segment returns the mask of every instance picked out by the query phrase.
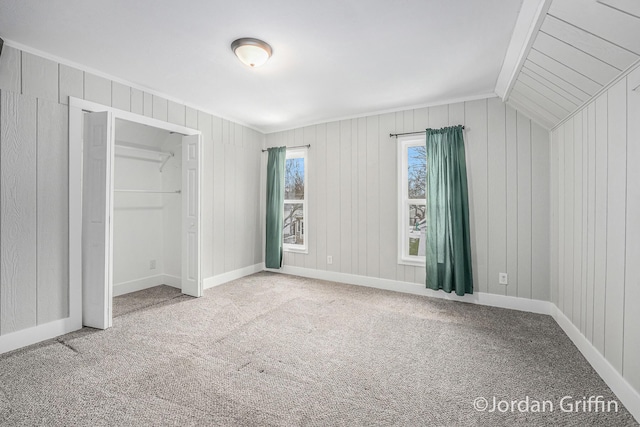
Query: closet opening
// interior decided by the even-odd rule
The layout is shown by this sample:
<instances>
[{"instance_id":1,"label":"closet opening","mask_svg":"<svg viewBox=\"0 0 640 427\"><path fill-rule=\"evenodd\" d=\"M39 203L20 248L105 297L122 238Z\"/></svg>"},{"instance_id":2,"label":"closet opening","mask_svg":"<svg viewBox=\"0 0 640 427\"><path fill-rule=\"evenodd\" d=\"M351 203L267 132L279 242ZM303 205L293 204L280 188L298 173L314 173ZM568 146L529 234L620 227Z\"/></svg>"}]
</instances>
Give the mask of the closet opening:
<instances>
[{"instance_id":1,"label":"closet opening","mask_svg":"<svg viewBox=\"0 0 640 427\"><path fill-rule=\"evenodd\" d=\"M182 241L181 237L182 213L181 193L182 187L182 135L157 128L121 119L115 119L113 214L113 297L160 285L166 285L182 289Z\"/></svg>"},{"instance_id":2,"label":"closet opening","mask_svg":"<svg viewBox=\"0 0 640 427\"><path fill-rule=\"evenodd\" d=\"M200 268L200 131L84 101L70 98L70 183L79 178L81 185L70 189L70 210L79 223L70 222L70 266L76 274L72 275L72 289L81 289L82 299L76 298L76 312L81 312L82 325L102 329L112 326L113 297L161 285L165 285L180 289L183 294L199 297L203 292Z\"/></svg>"}]
</instances>

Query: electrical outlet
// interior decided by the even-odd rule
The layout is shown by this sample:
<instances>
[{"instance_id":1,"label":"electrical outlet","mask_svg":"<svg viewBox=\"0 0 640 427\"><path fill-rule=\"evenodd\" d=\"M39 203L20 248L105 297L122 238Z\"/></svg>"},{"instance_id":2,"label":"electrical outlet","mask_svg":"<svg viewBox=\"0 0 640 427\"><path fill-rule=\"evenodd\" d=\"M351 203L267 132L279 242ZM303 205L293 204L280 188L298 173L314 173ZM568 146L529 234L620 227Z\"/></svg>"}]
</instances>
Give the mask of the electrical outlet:
<instances>
[{"instance_id":1,"label":"electrical outlet","mask_svg":"<svg viewBox=\"0 0 640 427\"><path fill-rule=\"evenodd\" d=\"M156 269L156 260L150 260L149 264L149 268L152 270Z\"/></svg>"},{"instance_id":2,"label":"electrical outlet","mask_svg":"<svg viewBox=\"0 0 640 427\"><path fill-rule=\"evenodd\" d=\"M330 256L327 256L327 264L331 265L333 263L332 256L328 255Z\"/></svg>"},{"instance_id":3,"label":"electrical outlet","mask_svg":"<svg viewBox=\"0 0 640 427\"><path fill-rule=\"evenodd\" d=\"M503 285L507 285L508 283L508 277L507 273L499 273L499 284Z\"/></svg>"}]
</instances>

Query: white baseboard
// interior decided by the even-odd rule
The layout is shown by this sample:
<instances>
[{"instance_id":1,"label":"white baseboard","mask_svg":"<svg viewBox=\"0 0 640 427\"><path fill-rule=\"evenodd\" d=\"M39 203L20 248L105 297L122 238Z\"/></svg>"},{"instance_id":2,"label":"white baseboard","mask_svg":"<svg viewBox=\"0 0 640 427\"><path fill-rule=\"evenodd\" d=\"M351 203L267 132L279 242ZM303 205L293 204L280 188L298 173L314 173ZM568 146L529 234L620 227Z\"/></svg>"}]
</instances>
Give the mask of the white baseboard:
<instances>
[{"instance_id":1,"label":"white baseboard","mask_svg":"<svg viewBox=\"0 0 640 427\"><path fill-rule=\"evenodd\" d=\"M181 278L164 274L156 275L130 281L118 283L113 285L113 296L115 297L161 285L166 285L181 289Z\"/></svg>"},{"instance_id":2,"label":"white baseboard","mask_svg":"<svg viewBox=\"0 0 640 427\"><path fill-rule=\"evenodd\" d=\"M14 350L65 334L82 328L82 322L71 318L65 318L15 332L0 336L0 354Z\"/></svg>"},{"instance_id":3,"label":"white baseboard","mask_svg":"<svg viewBox=\"0 0 640 427\"><path fill-rule=\"evenodd\" d=\"M203 285L204 289L208 289L228 282L234 280L259 272L264 270L264 263L260 263L249 266L204 279Z\"/></svg>"},{"instance_id":4,"label":"white baseboard","mask_svg":"<svg viewBox=\"0 0 640 427\"><path fill-rule=\"evenodd\" d=\"M423 285L415 283L370 277L343 273L289 266L284 266L280 269L264 269L267 271L349 284L431 297L469 303L498 307L542 314L551 314L551 303L547 301L536 300L478 292L461 296L451 293L429 289Z\"/></svg>"},{"instance_id":5,"label":"white baseboard","mask_svg":"<svg viewBox=\"0 0 640 427\"><path fill-rule=\"evenodd\" d=\"M640 393L630 384L624 378L589 341L571 321L552 303L553 308L552 315L554 319L576 346L591 365L620 400L620 401L635 418L636 420L640 421Z\"/></svg>"},{"instance_id":6,"label":"white baseboard","mask_svg":"<svg viewBox=\"0 0 640 427\"><path fill-rule=\"evenodd\" d=\"M182 289L182 278L176 276L165 274L161 276L163 276L163 280L162 284L173 287L178 289Z\"/></svg>"}]
</instances>

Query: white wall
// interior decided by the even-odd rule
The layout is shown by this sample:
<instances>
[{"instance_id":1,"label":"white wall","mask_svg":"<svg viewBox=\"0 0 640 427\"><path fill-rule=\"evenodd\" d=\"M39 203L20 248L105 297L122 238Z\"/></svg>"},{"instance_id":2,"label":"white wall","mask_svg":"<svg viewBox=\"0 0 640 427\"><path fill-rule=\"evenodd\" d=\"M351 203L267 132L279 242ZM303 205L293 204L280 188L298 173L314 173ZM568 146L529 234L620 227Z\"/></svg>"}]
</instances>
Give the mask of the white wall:
<instances>
[{"instance_id":1,"label":"white wall","mask_svg":"<svg viewBox=\"0 0 640 427\"><path fill-rule=\"evenodd\" d=\"M0 185L2 192L0 214L0 336L68 317L68 95L201 130L203 134L203 176L202 189L203 277L207 278L261 263L262 237L259 231L259 165L264 136L259 132L146 92L5 45L0 60Z\"/></svg>"},{"instance_id":2,"label":"white wall","mask_svg":"<svg viewBox=\"0 0 640 427\"><path fill-rule=\"evenodd\" d=\"M552 132L552 239L551 254L552 300L560 310L636 391L640 391L640 335L638 331L640 312L636 306L640 299L640 170L640 92L636 90L640 85L640 68L636 68L589 104Z\"/></svg>"},{"instance_id":3,"label":"white wall","mask_svg":"<svg viewBox=\"0 0 640 427\"><path fill-rule=\"evenodd\" d=\"M139 289L144 279L157 278L144 281L145 287L165 282L159 275L169 274L179 280L171 282L178 285L181 274L181 196L176 194L131 193L116 191L114 197L114 216L113 281L115 294ZM182 181L181 170L181 136L142 125L117 120L115 133L116 145L114 185L115 189L127 189L169 191L180 190ZM149 146L150 148L174 153L160 172L160 158L157 154L134 150L118 146L120 142ZM157 265L152 269L150 263L153 259Z\"/></svg>"},{"instance_id":4,"label":"white wall","mask_svg":"<svg viewBox=\"0 0 640 427\"><path fill-rule=\"evenodd\" d=\"M425 268L397 264L397 139L389 137L389 133L408 132L459 124L465 125L470 198L470 212L475 290L479 291L542 300L549 300L549 132L495 98L476 101L431 107L328 123L267 135L266 144L272 146L311 144L309 155L309 175L308 254L285 253L284 265L424 284ZM498 272L508 272L509 286L498 285ZM333 256L333 264L327 264L327 255Z\"/></svg>"},{"instance_id":5,"label":"white wall","mask_svg":"<svg viewBox=\"0 0 640 427\"><path fill-rule=\"evenodd\" d=\"M163 232L163 198L161 194L151 194L114 192L113 267L113 283L116 288L121 283L141 279L162 272L164 267ZM115 162L114 189L147 189L162 190L162 177L158 169L158 163L116 155ZM157 267L154 271L150 270L149 263L152 259L157 261Z\"/></svg>"}]
</instances>

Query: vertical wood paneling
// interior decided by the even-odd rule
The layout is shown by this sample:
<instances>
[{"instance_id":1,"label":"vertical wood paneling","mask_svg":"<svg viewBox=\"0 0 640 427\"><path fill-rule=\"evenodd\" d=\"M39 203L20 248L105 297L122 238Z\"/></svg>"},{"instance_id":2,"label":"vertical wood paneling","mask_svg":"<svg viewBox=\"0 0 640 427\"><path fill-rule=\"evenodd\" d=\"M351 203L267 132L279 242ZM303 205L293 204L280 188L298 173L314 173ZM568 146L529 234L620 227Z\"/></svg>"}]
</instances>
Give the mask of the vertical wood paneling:
<instances>
[{"instance_id":1,"label":"vertical wood paneling","mask_svg":"<svg viewBox=\"0 0 640 427\"><path fill-rule=\"evenodd\" d=\"M222 126L223 120L215 116L212 121L213 157L213 237L214 241L213 248L213 274L218 275L225 272L224 257L225 259L225 166L225 144L223 143ZM197 128L197 110L192 110L195 114L195 124ZM189 123L193 124L193 120Z\"/></svg>"},{"instance_id":2,"label":"vertical wood paneling","mask_svg":"<svg viewBox=\"0 0 640 427\"><path fill-rule=\"evenodd\" d=\"M412 131L422 131L426 130L429 126L429 109L426 107L412 110ZM451 108L457 107L459 112L460 107L462 107L462 111L464 115L464 105L465 104L461 103L453 105L449 106L451 110ZM462 121L458 123L463 124L464 117L462 117ZM453 113L452 113L449 114L450 118ZM394 131L396 130L394 127Z\"/></svg>"},{"instance_id":3,"label":"vertical wood paneling","mask_svg":"<svg viewBox=\"0 0 640 427\"><path fill-rule=\"evenodd\" d=\"M155 95L153 95L152 98L153 107L152 108L152 117L160 120L167 121L168 117L168 101L165 99Z\"/></svg>"},{"instance_id":4,"label":"vertical wood paneling","mask_svg":"<svg viewBox=\"0 0 640 427\"><path fill-rule=\"evenodd\" d=\"M588 266L587 262L588 248L588 193L588 128L587 110L585 109L581 112L582 118L582 208L582 260L581 264L582 268L581 279L581 332L586 335L587 319L587 282Z\"/></svg>"},{"instance_id":5,"label":"vertical wood paneling","mask_svg":"<svg viewBox=\"0 0 640 427\"><path fill-rule=\"evenodd\" d=\"M368 188L367 151L367 118L357 118L358 139L357 143L358 147L358 200L359 212L358 233L358 246L359 250L358 265L358 275L367 275L367 255L368 251L367 244L367 228L368 224L367 219L367 192Z\"/></svg>"},{"instance_id":6,"label":"vertical wood paneling","mask_svg":"<svg viewBox=\"0 0 640 427\"><path fill-rule=\"evenodd\" d=\"M368 276L375 277L379 277L380 225L380 205L379 201L380 197L379 168L379 116L370 116L366 118L367 131L366 129L367 181L366 217L367 231L367 266L366 270Z\"/></svg>"},{"instance_id":7,"label":"vertical wood paneling","mask_svg":"<svg viewBox=\"0 0 640 427\"><path fill-rule=\"evenodd\" d=\"M331 225L327 221L327 204L330 203L327 187L327 124L321 124L316 126L316 143L317 149L313 151L316 157L317 173L316 172L318 193L317 196L317 254L317 268L323 270L327 270L327 227Z\"/></svg>"},{"instance_id":8,"label":"vertical wood paneling","mask_svg":"<svg viewBox=\"0 0 640 427\"><path fill-rule=\"evenodd\" d=\"M351 131L351 120L344 120L339 123L340 127L340 143L339 150L340 180L339 184L340 190L340 236L339 236L341 260L340 265L340 271L344 273L352 273L352 254L351 249L352 241L347 237L351 236L352 223L351 212L352 208L351 169L351 142L352 138Z\"/></svg>"},{"instance_id":9,"label":"vertical wood paneling","mask_svg":"<svg viewBox=\"0 0 640 427\"><path fill-rule=\"evenodd\" d=\"M429 107L429 127L435 129L441 128L445 127L449 125L449 110L448 105L441 105L437 106Z\"/></svg>"},{"instance_id":10,"label":"vertical wood paneling","mask_svg":"<svg viewBox=\"0 0 640 427\"><path fill-rule=\"evenodd\" d=\"M130 93L131 98L130 103L131 112L136 114L143 115L144 111L144 95L143 91L139 90L140 89L131 88Z\"/></svg>"},{"instance_id":11,"label":"vertical wood paneling","mask_svg":"<svg viewBox=\"0 0 640 427\"><path fill-rule=\"evenodd\" d=\"M243 199L239 195L244 192L244 183L246 174L236 174L234 184L235 188L232 205L231 207L235 213L233 225L233 234L234 244L226 248L232 253L233 261L231 265L232 270L238 269L241 264L242 254L245 250L244 243L244 236L246 232L246 228L241 220L238 219L237 212L243 212ZM234 152L234 171L240 171L246 163L243 153L243 128L235 123L230 124L234 128L233 133L232 145Z\"/></svg>"},{"instance_id":12,"label":"vertical wood paneling","mask_svg":"<svg viewBox=\"0 0 640 427\"><path fill-rule=\"evenodd\" d=\"M234 269L238 269L245 265L247 265L250 245L247 240L248 234L248 225L241 221L236 220L235 232L236 234ZM247 221L251 215L248 205L248 198L240 195L249 195L250 193L247 188L248 177L249 173L245 172L236 174L236 181L235 212L248 212L247 217ZM246 147L247 139L247 129L237 124L233 124L236 128L236 171L242 171L248 163L249 158ZM213 209L211 198L211 212ZM213 152L211 149L211 161ZM210 175L212 181L212 171ZM211 231L212 229L212 221L211 223Z\"/></svg>"},{"instance_id":13,"label":"vertical wood paneling","mask_svg":"<svg viewBox=\"0 0 640 427\"><path fill-rule=\"evenodd\" d=\"M262 252L263 244L262 221L261 197L262 187L261 182L262 172L261 168L263 155L260 149L264 146L265 136L257 131L253 131L253 141L252 145L255 153L253 156L253 163L254 173L253 182L254 190L253 194L254 212L254 218L255 226L253 235L254 237L253 245L254 251L253 264L257 264L261 263L263 259Z\"/></svg>"},{"instance_id":14,"label":"vertical wood paneling","mask_svg":"<svg viewBox=\"0 0 640 427\"><path fill-rule=\"evenodd\" d=\"M201 246L201 266L203 277L209 277L213 275L213 243L215 237L213 231L213 196L214 188L212 167L203 167L201 173L201 237L202 241ZM212 130L212 118L209 114L198 112L198 128L202 133L202 165L214 165Z\"/></svg>"},{"instance_id":15,"label":"vertical wood paneling","mask_svg":"<svg viewBox=\"0 0 640 427\"><path fill-rule=\"evenodd\" d=\"M131 88L117 82L112 82L112 107L120 109L126 111L131 111Z\"/></svg>"},{"instance_id":16,"label":"vertical wood paneling","mask_svg":"<svg viewBox=\"0 0 640 427\"><path fill-rule=\"evenodd\" d=\"M488 175L487 181L488 185L488 204L491 208L488 219L488 292L502 295L506 294L505 286L499 284L498 279L499 273L507 271L506 265L507 259L507 244L506 227L507 223L506 188L506 115L505 105L497 98L488 99L488 134L493 135L488 140L488 151L487 155L488 161L487 169Z\"/></svg>"},{"instance_id":17,"label":"vertical wood paneling","mask_svg":"<svg viewBox=\"0 0 640 427\"><path fill-rule=\"evenodd\" d=\"M565 135L564 139L565 151L564 167L565 177L565 231L564 235L565 253L564 283L565 283L563 302L563 311L569 319L573 319L574 269L574 175L574 129L573 118L568 121L565 127Z\"/></svg>"},{"instance_id":18,"label":"vertical wood paneling","mask_svg":"<svg viewBox=\"0 0 640 427\"><path fill-rule=\"evenodd\" d=\"M593 344L603 355L605 340L605 304L606 294L605 289L607 270L607 233L608 175L607 168L608 140L607 93L597 98L595 103L596 155L595 177L596 185L595 232L595 258L594 285Z\"/></svg>"},{"instance_id":19,"label":"vertical wood paneling","mask_svg":"<svg viewBox=\"0 0 640 427\"><path fill-rule=\"evenodd\" d=\"M607 225L607 270L605 316L605 357L618 371L622 372L624 316L623 310L624 304L625 241L626 237L626 156L627 149L626 132L626 78L609 88L608 95L608 200Z\"/></svg>"},{"instance_id":20,"label":"vertical wood paneling","mask_svg":"<svg viewBox=\"0 0 640 427\"><path fill-rule=\"evenodd\" d=\"M153 115L153 95L145 92L143 94L143 115L148 117L152 117Z\"/></svg>"},{"instance_id":21,"label":"vertical wood paneling","mask_svg":"<svg viewBox=\"0 0 640 427\"><path fill-rule=\"evenodd\" d=\"M531 266L532 252L531 248L532 236L532 202L531 197L532 185L531 154L531 121L521 113L517 113L517 140L518 174L518 279L517 284L518 290L517 297L531 298L532 290L532 271Z\"/></svg>"},{"instance_id":22,"label":"vertical wood paneling","mask_svg":"<svg viewBox=\"0 0 640 427\"><path fill-rule=\"evenodd\" d=\"M71 96L80 99L84 99L84 73L77 69L61 64L59 66L59 103L61 104L68 105L68 97ZM3 53L3 62L4 60L4 51Z\"/></svg>"},{"instance_id":23,"label":"vertical wood paneling","mask_svg":"<svg viewBox=\"0 0 640 427\"><path fill-rule=\"evenodd\" d=\"M566 151L565 140L565 133L564 128L556 129L558 152L558 215L559 233L557 238L559 243L558 256L559 261L558 266L558 282L564 284L565 278L565 244L566 240L565 233L566 228L565 195L566 188L565 181L566 174L565 171L565 155ZM558 307L564 312L564 286L558 286Z\"/></svg>"},{"instance_id":24,"label":"vertical wood paneling","mask_svg":"<svg viewBox=\"0 0 640 427\"><path fill-rule=\"evenodd\" d=\"M5 334L36 325L37 317L36 278L36 188L36 100L3 90L0 94L0 196L0 334Z\"/></svg>"},{"instance_id":25,"label":"vertical wood paneling","mask_svg":"<svg viewBox=\"0 0 640 427\"><path fill-rule=\"evenodd\" d=\"M233 124L223 119L223 140L225 143L225 162L228 167L225 167L225 185L224 189L225 225L224 240L225 244L224 259L224 271L233 271L235 248L235 235L234 230L236 213L235 210L235 174L236 154L235 147L232 142L234 139L234 129Z\"/></svg>"},{"instance_id":26,"label":"vertical wood paneling","mask_svg":"<svg viewBox=\"0 0 640 427\"><path fill-rule=\"evenodd\" d=\"M186 107L185 112L185 126L194 129L198 128L197 127L197 121L198 111L192 108L188 107ZM222 143L222 140L219 140L220 143ZM222 126L221 122L220 121L220 126ZM221 135L220 138L222 137Z\"/></svg>"},{"instance_id":27,"label":"vertical wood paneling","mask_svg":"<svg viewBox=\"0 0 640 427\"><path fill-rule=\"evenodd\" d=\"M509 283L506 287L506 294L510 296L517 296L518 292L518 165L517 122L517 111L507 105L505 113L506 113L506 185L505 189L506 193L506 237L507 241L506 252L506 272L508 273Z\"/></svg>"},{"instance_id":28,"label":"vertical wood paneling","mask_svg":"<svg viewBox=\"0 0 640 427\"><path fill-rule=\"evenodd\" d=\"M595 269L596 262L595 255L596 248L595 243L596 203L596 124L595 103L591 103L587 109L588 171L588 178L587 185L588 189L587 232L587 283L586 287L587 299L587 314L585 335L589 341L593 343L594 303L594 291Z\"/></svg>"},{"instance_id":29,"label":"vertical wood paneling","mask_svg":"<svg viewBox=\"0 0 640 427\"><path fill-rule=\"evenodd\" d=\"M84 75L84 99L90 101L98 103L103 105L110 106L112 101L111 97L112 91L112 83L110 80L85 72Z\"/></svg>"},{"instance_id":30,"label":"vertical wood paneling","mask_svg":"<svg viewBox=\"0 0 640 427\"><path fill-rule=\"evenodd\" d=\"M388 136L395 128L395 114L391 113L379 116L380 149L379 153L380 169L380 251L380 278L396 279L397 253L398 242L397 229L397 208L398 200L397 181L397 162L396 158L397 148L397 140Z\"/></svg>"},{"instance_id":31,"label":"vertical wood paneling","mask_svg":"<svg viewBox=\"0 0 640 427\"><path fill-rule=\"evenodd\" d=\"M57 103L59 99L58 88L58 64L52 61L23 51L22 56L22 93L31 97L49 100Z\"/></svg>"},{"instance_id":32,"label":"vertical wood paneling","mask_svg":"<svg viewBox=\"0 0 640 427\"><path fill-rule=\"evenodd\" d=\"M625 378L636 390L640 390L640 365L637 361L640 355L640 335L637 328L640 323L640 310L636 307L640 297L640 235L640 190L638 186L640 179L640 143L640 120L640 93L632 90L640 86L640 68L628 75L627 96L627 174L626 237L625 287L624 294L624 336L623 373Z\"/></svg>"},{"instance_id":33,"label":"vertical wood paneling","mask_svg":"<svg viewBox=\"0 0 640 427\"><path fill-rule=\"evenodd\" d=\"M327 265L327 270L332 271L340 271L341 266L340 245L341 227L340 214L341 208L340 204L341 200L340 196L341 192L340 165L340 126L339 122L332 122L327 124L326 145L326 169L327 173L326 177L327 193L327 256L332 256L333 260L333 264Z\"/></svg>"},{"instance_id":34,"label":"vertical wood paneling","mask_svg":"<svg viewBox=\"0 0 640 427\"><path fill-rule=\"evenodd\" d=\"M469 199L471 239L474 281L474 288L482 292L488 292L488 262L487 258L488 244L488 211L487 196L488 192L487 181L487 142L488 138L487 127L487 100L482 100L465 102L465 116L466 122L467 162L470 187ZM430 127L438 126L430 122ZM430 121L432 119L430 109Z\"/></svg>"},{"instance_id":35,"label":"vertical wood paneling","mask_svg":"<svg viewBox=\"0 0 640 427\"><path fill-rule=\"evenodd\" d=\"M360 210L359 203L359 192L358 169L359 158L358 143L358 123L357 119L351 119L351 139L350 143L351 151L351 189L352 193L351 204L351 221L352 225L351 230L351 238L352 242L351 246L352 252L351 259L352 269L352 274L358 274L359 264L359 239L358 235L359 231L359 225L361 218L359 214Z\"/></svg>"},{"instance_id":36,"label":"vertical wood paneling","mask_svg":"<svg viewBox=\"0 0 640 427\"><path fill-rule=\"evenodd\" d=\"M69 309L69 296L68 217L68 109L63 105L38 99L37 122L37 290L37 325L68 317Z\"/></svg>"},{"instance_id":37,"label":"vertical wood paneling","mask_svg":"<svg viewBox=\"0 0 640 427\"><path fill-rule=\"evenodd\" d=\"M183 126L185 126L185 106L172 101L168 101L168 122Z\"/></svg>"},{"instance_id":38,"label":"vertical wood paneling","mask_svg":"<svg viewBox=\"0 0 640 427\"><path fill-rule=\"evenodd\" d=\"M573 117L574 155L573 161L574 167L574 172L573 183L574 181L573 216L573 252L574 256L573 263L573 314L572 321L580 330L581 322L582 296L582 200L583 191L582 186L583 182L582 177L583 155L582 128L582 116L579 114Z\"/></svg>"},{"instance_id":39,"label":"vertical wood paneling","mask_svg":"<svg viewBox=\"0 0 640 427\"><path fill-rule=\"evenodd\" d=\"M546 301L550 300L550 262L548 254L550 246L550 169L549 132L536 124L531 122L531 157L532 173L531 196L532 203L531 220L531 275L532 279L531 298Z\"/></svg>"},{"instance_id":40,"label":"vertical wood paneling","mask_svg":"<svg viewBox=\"0 0 640 427\"><path fill-rule=\"evenodd\" d=\"M16 93L20 93L22 84L21 79L21 58L22 52L14 48L4 45L2 53L2 58L0 61L0 90L7 90Z\"/></svg>"},{"instance_id":41,"label":"vertical wood paneling","mask_svg":"<svg viewBox=\"0 0 640 427\"><path fill-rule=\"evenodd\" d=\"M551 240L550 253L550 301L557 306L559 305L557 296L559 283L558 279L559 249L559 223L558 218L559 214L558 197L558 189L559 185L558 178L558 132L556 128L551 134L550 155L550 178L551 182L550 193L550 205L551 209L550 214L551 223L550 236Z\"/></svg>"}]
</instances>

